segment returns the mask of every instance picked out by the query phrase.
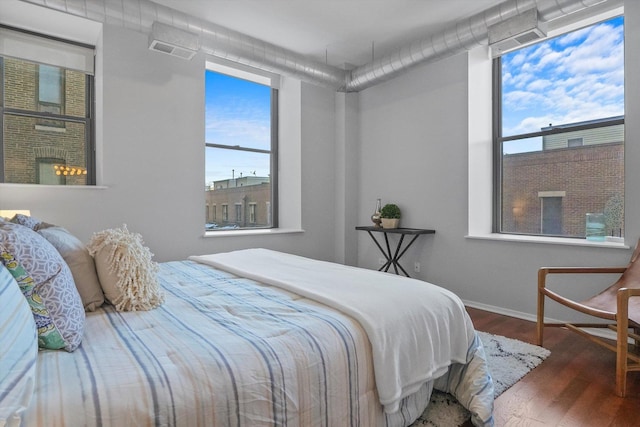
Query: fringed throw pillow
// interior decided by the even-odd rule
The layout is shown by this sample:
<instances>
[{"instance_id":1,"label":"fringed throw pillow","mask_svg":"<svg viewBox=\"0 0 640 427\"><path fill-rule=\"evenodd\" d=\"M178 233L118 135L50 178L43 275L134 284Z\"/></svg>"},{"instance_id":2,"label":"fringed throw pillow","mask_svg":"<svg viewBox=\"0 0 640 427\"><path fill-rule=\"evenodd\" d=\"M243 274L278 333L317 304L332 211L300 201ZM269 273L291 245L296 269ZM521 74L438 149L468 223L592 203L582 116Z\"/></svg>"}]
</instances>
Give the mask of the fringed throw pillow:
<instances>
[{"instance_id":1,"label":"fringed throw pillow","mask_svg":"<svg viewBox=\"0 0 640 427\"><path fill-rule=\"evenodd\" d=\"M164 296L159 287L157 279L158 264L151 260L153 255L148 248L144 246L141 235L137 233L131 233L124 224L122 228L108 229L94 234L87 247L90 253L94 257L99 280L106 298L119 311L126 311L149 310L161 305L164 300Z\"/></svg>"}]
</instances>

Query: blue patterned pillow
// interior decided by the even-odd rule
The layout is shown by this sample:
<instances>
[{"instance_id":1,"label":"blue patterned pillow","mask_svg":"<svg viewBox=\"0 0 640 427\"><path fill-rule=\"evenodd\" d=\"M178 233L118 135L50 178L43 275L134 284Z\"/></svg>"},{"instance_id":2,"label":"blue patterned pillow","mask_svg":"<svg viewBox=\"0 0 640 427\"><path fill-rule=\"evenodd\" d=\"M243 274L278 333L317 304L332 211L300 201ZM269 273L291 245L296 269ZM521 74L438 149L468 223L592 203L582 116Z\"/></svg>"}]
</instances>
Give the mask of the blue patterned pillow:
<instances>
[{"instance_id":1,"label":"blue patterned pillow","mask_svg":"<svg viewBox=\"0 0 640 427\"><path fill-rule=\"evenodd\" d=\"M22 225L35 230L38 225L42 222L37 218L22 214L17 214L9 221L16 224Z\"/></svg>"},{"instance_id":2,"label":"blue patterned pillow","mask_svg":"<svg viewBox=\"0 0 640 427\"><path fill-rule=\"evenodd\" d=\"M8 271L0 264L0 332L0 385L0 425L20 425L20 415L28 406L34 390L38 348L36 329L31 311L17 284Z\"/></svg>"},{"instance_id":3,"label":"blue patterned pillow","mask_svg":"<svg viewBox=\"0 0 640 427\"><path fill-rule=\"evenodd\" d=\"M73 351L80 345L84 331L85 312L70 270L56 249L45 239L34 231L24 226L6 222L0 224L0 251L7 253L1 260L6 264L12 258L24 268L24 274L30 278L33 282L31 289L39 297L46 311L46 315L51 319L50 324L43 320L44 312L35 310L34 315L36 322L40 328L46 324L49 332L53 328L59 332L64 342L64 350ZM30 289L28 285L23 289ZM45 328L40 331L45 333Z\"/></svg>"}]
</instances>

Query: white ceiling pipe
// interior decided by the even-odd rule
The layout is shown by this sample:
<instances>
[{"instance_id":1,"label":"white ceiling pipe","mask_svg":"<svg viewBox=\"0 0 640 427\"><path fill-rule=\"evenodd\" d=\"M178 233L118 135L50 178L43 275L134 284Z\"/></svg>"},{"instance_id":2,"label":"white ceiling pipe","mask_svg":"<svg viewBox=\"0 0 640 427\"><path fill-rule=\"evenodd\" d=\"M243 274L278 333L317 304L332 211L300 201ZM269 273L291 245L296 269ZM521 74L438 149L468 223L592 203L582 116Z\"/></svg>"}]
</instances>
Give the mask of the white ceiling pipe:
<instances>
[{"instance_id":1,"label":"white ceiling pipe","mask_svg":"<svg viewBox=\"0 0 640 427\"><path fill-rule=\"evenodd\" d=\"M200 40L200 50L210 55L274 73L288 75L338 90L345 87L346 72L338 68L310 60L304 56L249 36L147 0L21 0L26 2L112 25L119 26L149 34L154 21L173 26L181 30L197 34Z\"/></svg>"},{"instance_id":2,"label":"white ceiling pipe","mask_svg":"<svg viewBox=\"0 0 640 427\"><path fill-rule=\"evenodd\" d=\"M488 44L488 27L513 17L526 10L537 7L542 21L547 22L604 2L605 0L509 0L458 23L454 27L412 43L392 53L352 70L346 86L346 92L357 92L386 80L391 79L414 65L447 57L479 46Z\"/></svg>"},{"instance_id":3,"label":"white ceiling pipe","mask_svg":"<svg viewBox=\"0 0 640 427\"><path fill-rule=\"evenodd\" d=\"M207 54L271 72L287 75L342 91L357 92L389 79L418 64L443 58L482 45L487 45L487 30L489 26L510 18L531 7L537 7L542 21L547 22L601 3L612 2L620 3L620 0L509 0L460 22L450 29L415 41L393 52L349 72L311 60L301 55L277 46L146 0L21 0L31 3L101 22L149 33L154 20L200 35L200 49Z\"/></svg>"}]
</instances>

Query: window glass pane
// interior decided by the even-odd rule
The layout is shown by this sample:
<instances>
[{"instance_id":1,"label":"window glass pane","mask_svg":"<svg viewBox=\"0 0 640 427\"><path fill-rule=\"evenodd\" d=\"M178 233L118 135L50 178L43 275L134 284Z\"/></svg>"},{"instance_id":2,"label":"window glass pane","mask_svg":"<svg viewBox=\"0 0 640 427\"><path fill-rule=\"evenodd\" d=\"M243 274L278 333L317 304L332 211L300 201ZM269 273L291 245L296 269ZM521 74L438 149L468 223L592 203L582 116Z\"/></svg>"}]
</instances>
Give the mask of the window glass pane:
<instances>
[{"instance_id":1,"label":"window glass pane","mask_svg":"<svg viewBox=\"0 0 640 427\"><path fill-rule=\"evenodd\" d=\"M42 183L39 177L48 176L50 172L55 174L54 166L59 165L52 162L45 164L43 159L60 159L60 165L68 166L70 170L65 169L58 172L67 179L56 181L51 180L46 184L83 185L87 184L85 125L81 123L65 122L63 129L47 126L43 126L38 118L5 114L4 119L3 137L4 145L4 166L5 182L13 183L34 184ZM51 168L46 173L43 168Z\"/></svg>"},{"instance_id":2,"label":"window glass pane","mask_svg":"<svg viewBox=\"0 0 640 427\"><path fill-rule=\"evenodd\" d=\"M210 206L223 205L223 214L221 220L217 221L212 218L207 224L207 229L226 228L267 227L271 225L271 214L269 210L271 197L271 186L269 172L270 154L206 147L207 185L205 190L206 202ZM227 216L227 205L235 206L235 211L232 216ZM254 219L251 215L254 204Z\"/></svg>"},{"instance_id":3,"label":"window glass pane","mask_svg":"<svg viewBox=\"0 0 640 427\"><path fill-rule=\"evenodd\" d=\"M207 143L219 144L267 150L271 150L271 88L266 86L211 71L206 71L206 129L205 137Z\"/></svg>"},{"instance_id":4,"label":"window glass pane","mask_svg":"<svg viewBox=\"0 0 640 427\"><path fill-rule=\"evenodd\" d=\"M84 185L96 183L88 168L88 155L93 155L91 121L87 109L91 102L87 98L91 78L84 73L13 58L0 58L1 76L3 77L2 142L0 157L3 166L0 170L0 182L29 184Z\"/></svg>"},{"instance_id":5,"label":"window glass pane","mask_svg":"<svg viewBox=\"0 0 640 427\"><path fill-rule=\"evenodd\" d=\"M205 196L205 204L209 206L222 206L221 216L214 210L207 215L206 229L210 230L257 227L262 228L273 226L271 203L275 189L272 185L272 136L271 127L272 119L271 102L272 90L267 86L206 70L206 101Z\"/></svg>"},{"instance_id":6,"label":"window glass pane","mask_svg":"<svg viewBox=\"0 0 640 427\"><path fill-rule=\"evenodd\" d=\"M539 131L543 128L624 115L624 63L623 16L573 32L506 54L502 58L502 137Z\"/></svg>"},{"instance_id":7,"label":"window glass pane","mask_svg":"<svg viewBox=\"0 0 640 427\"><path fill-rule=\"evenodd\" d=\"M3 58L5 78L4 82L5 108L35 111L42 111L82 118L86 117L86 75L81 72L43 65L12 58ZM39 108L39 105L55 105L55 109Z\"/></svg>"},{"instance_id":8,"label":"window glass pane","mask_svg":"<svg viewBox=\"0 0 640 427\"><path fill-rule=\"evenodd\" d=\"M501 64L502 90L501 94L502 126L497 133L497 148L501 153L499 232L585 238L587 213L605 213L608 235L621 236L623 232L624 178L624 67L623 17L618 17L505 55L495 64Z\"/></svg>"}]
</instances>

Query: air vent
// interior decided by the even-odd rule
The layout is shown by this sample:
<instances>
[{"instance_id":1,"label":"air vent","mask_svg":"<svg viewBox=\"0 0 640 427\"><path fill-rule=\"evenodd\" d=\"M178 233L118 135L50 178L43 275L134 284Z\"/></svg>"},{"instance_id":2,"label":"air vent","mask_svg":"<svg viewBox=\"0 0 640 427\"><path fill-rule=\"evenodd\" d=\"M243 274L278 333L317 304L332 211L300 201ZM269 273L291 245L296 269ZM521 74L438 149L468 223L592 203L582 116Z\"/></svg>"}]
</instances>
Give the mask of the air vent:
<instances>
[{"instance_id":1,"label":"air vent","mask_svg":"<svg viewBox=\"0 0 640 427\"><path fill-rule=\"evenodd\" d=\"M196 54L199 48L199 42L198 35L181 30L174 27L157 22L154 22L151 30L149 49L181 58L189 60Z\"/></svg>"},{"instance_id":2,"label":"air vent","mask_svg":"<svg viewBox=\"0 0 640 427\"><path fill-rule=\"evenodd\" d=\"M539 20L538 12L536 8L531 8L516 16L489 27L488 32L489 44L491 48L493 57L497 57L507 52L539 39L546 37L546 24Z\"/></svg>"}]
</instances>

